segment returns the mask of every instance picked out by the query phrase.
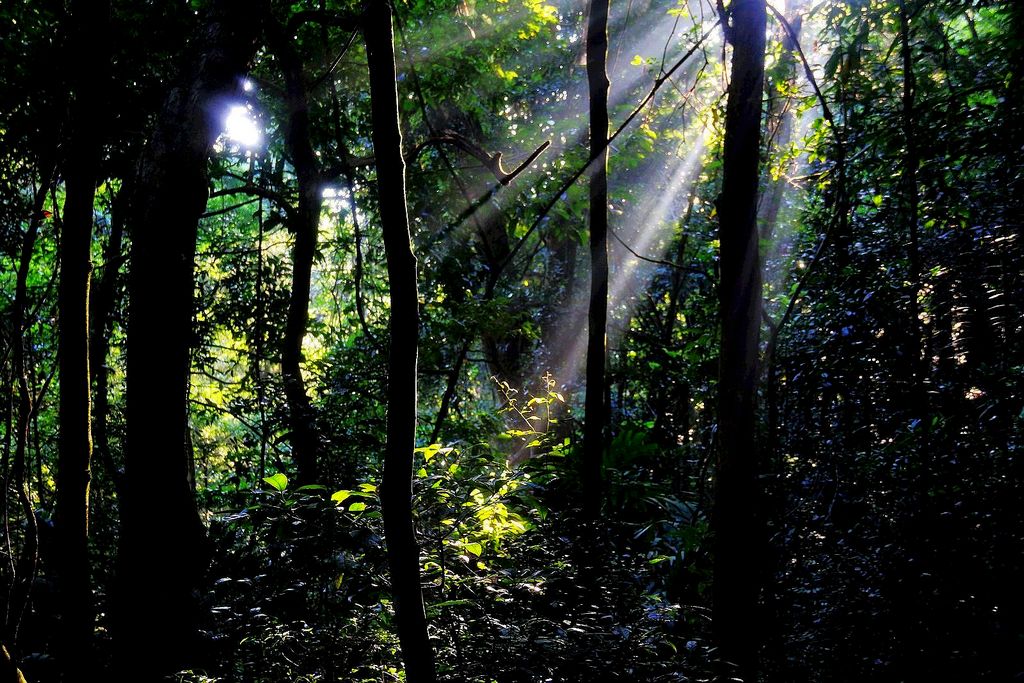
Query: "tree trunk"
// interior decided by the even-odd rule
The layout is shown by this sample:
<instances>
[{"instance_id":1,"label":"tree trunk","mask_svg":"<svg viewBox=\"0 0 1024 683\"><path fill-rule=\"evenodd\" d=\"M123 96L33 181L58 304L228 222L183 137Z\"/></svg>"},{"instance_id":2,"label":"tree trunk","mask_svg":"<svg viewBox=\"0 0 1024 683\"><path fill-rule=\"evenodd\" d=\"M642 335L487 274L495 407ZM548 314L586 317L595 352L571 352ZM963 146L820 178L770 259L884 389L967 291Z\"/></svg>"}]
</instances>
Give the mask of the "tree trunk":
<instances>
[{"instance_id":1,"label":"tree trunk","mask_svg":"<svg viewBox=\"0 0 1024 683\"><path fill-rule=\"evenodd\" d=\"M59 445L56 504L57 574L62 610L61 632L57 642L63 671L89 670L94 619L88 548L92 445L89 328L89 293L92 268L91 253L95 191L98 179L103 127L97 119L103 110L106 61L104 51L92 43L95 36L104 34L109 18L109 2L80 0L73 2L70 17L74 26L70 54L74 93L71 109L69 152L65 177L66 191L60 247L59 316Z\"/></svg>"},{"instance_id":2,"label":"tree trunk","mask_svg":"<svg viewBox=\"0 0 1024 683\"><path fill-rule=\"evenodd\" d=\"M408 683L430 683L435 680L434 657L428 635L419 575L419 555L412 515L412 472L417 412L417 358L419 322L416 261L411 245L405 190L405 166L402 152L391 10L387 2L370 2L367 6L364 29L370 78L373 134L381 222L386 254L390 292L390 345L387 402L387 441L382 485L380 493L392 587L403 659Z\"/></svg>"},{"instance_id":3,"label":"tree trunk","mask_svg":"<svg viewBox=\"0 0 1024 683\"><path fill-rule=\"evenodd\" d=\"M757 357L761 317L761 282L757 222L757 204L765 48L766 8L764 0L732 0L729 39L733 47L732 66L726 113L722 193L717 206L720 218L720 302L721 330L718 396L718 461L713 520L714 544L713 626L723 666L722 677L736 675L748 682L756 680L758 631L758 563L759 545L756 476L757 465L756 402Z\"/></svg>"},{"instance_id":4,"label":"tree trunk","mask_svg":"<svg viewBox=\"0 0 1024 683\"><path fill-rule=\"evenodd\" d=\"M918 448L922 456L920 474L927 478L927 461L930 457L928 444L930 435L930 401L928 393L930 358L924 336L925 332L920 317L921 309L919 298L923 288L919 230L919 193L917 175L920 156L915 133L916 88L910 30L910 17L904 0L899 0L899 12L903 77L902 110L902 126L906 148L902 173L902 217L908 240L909 319L908 348L910 377L912 386L909 397L917 407L916 416L921 422L921 440Z\"/></svg>"},{"instance_id":5,"label":"tree trunk","mask_svg":"<svg viewBox=\"0 0 1024 683\"><path fill-rule=\"evenodd\" d=\"M301 372L302 344L307 330L312 268L316 250L322 203L321 176L310 139L308 102L301 62L289 39L279 27L275 27L273 48L285 78L288 119L285 126L286 145L295 171L298 187L298 206L290 225L294 234L292 282L282 353L282 374L290 420L292 456L298 471L298 484L314 484L318 478L318 441L315 428L313 411Z\"/></svg>"},{"instance_id":6,"label":"tree trunk","mask_svg":"<svg viewBox=\"0 0 1024 683\"><path fill-rule=\"evenodd\" d=\"M606 334L608 290L608 189L607 176L608 154L608 100L609 82L606 69L608 45L607 31L608 17L608 0L590 0L586 47L590 113L590 156L591 162L589 187L590 235L589 240L591 275L588 322L588 334L582 475L584 506L587 517L595 517L600 513L605 424L607 413L605 399Z\"/></svg>"},{"instance_id":7,"label":"tree trunk","mask_svg":"<svg viewBox=\"0 0 1024 683\"><path fill-rule=\"evenodd\" d=\"M220 130L223 102L240 90L241 78L254 54L266 3L222 0L213 4L211 17L193 50L198 59L180 84L170 91L152 137L140 161L130 211L132 244L129 295L126 478L122 512L119 639L119 672L125 680L135 680L142 670L154 677L181 669L193 655L194 617L193 591L204 567L204 531L197 512L186 449L187 405L193 321L194 258L198 220L205 207L208 193L207 165L210 149Z\"/></svg>"},{"instance_id":8,"label":"tree trunk","mask_svg":"<svg viewBox=\"0 0 1024 683\"><path fill-rule=\"evenodd\" d=\"M123 480L114 462L107 424L110 412L109 395L109 382L110 370L107 363L121 267L125 217L130 187L123 183L112 204L110 234L104 250L102 276L91 290L90 303L90 373L93 385L92 429L94 454L105 468L119 495Z\"/></svg>"},{"instance_id":9,"label":"tree trunk","mask_svg":"<svg viewBox=\"0 0 1024 683\"><path fill-rule=\"evenodd\" d=\"M769 88L772 95L769 104L768 119L776 125L768 150L780 155L785 154L792 141L796 116L793 109L795 98L788 94L779 94L779 89L774 87L774 83L769 83ZM791 92L796 80L797 57L795 53L799 48L798 42L802 26L802 15L798 13L802 8L802 3L797 0L790 0L787 19L793 34L780 26L782 49L780 59L781 73L786 93ZM761 229L761 239L770 245L769 249L774 249L773 241L776 227L788 184L788 176L798 169L798 159L794 159L788 164L787 174L774 181L769 181L770 189L761 199L759 209Z\"/></svg>"},{"instance_id":10,"label":"tree trunk","mask_svg":"<svg viewBox=\"0 0 1024 683\"><path fill-rule=\"evenodd\" d=\"M5 517L5 534L9 534L9 492L14 486L25 521L25 531L23 545L16 562L11 547L7 578L3 640L17 653L18 633L36 571L38 548L38 534L37 523L28 489L26 466L30 424L33 411L33 398L29 383L26 359L28 296L27 281L42 218L42 212L51 177L46 173L36 191L26 232L23 236L18 271L16 275L15 296L11 313L12 347L12 371L18 387L14 452L9 473L4 484L2 513Z\"/></svg>"}]
</instances>

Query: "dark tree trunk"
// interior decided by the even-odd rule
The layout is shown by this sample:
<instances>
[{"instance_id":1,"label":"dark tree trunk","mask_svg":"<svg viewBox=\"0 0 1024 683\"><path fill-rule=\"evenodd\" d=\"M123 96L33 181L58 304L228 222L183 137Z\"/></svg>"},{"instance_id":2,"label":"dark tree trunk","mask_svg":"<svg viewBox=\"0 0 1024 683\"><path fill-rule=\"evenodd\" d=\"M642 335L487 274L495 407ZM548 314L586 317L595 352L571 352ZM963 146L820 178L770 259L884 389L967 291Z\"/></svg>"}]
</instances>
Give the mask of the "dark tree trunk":
<instances>
[{"instance_id":1,"label":"dark tree trunk","mask_svg":"<svg viewBox=\"0 0 1024 683\"><path fill-rule=\"evenodd\" d=\"M902 217L908 240L909 320L908 346L907 353L912 386L910 396L917 408L916 416L921 422L921 438L919 449L923 456L921 465L926 467L930 426L928 389L930 358L924 336L925 332L920 317L921 309L919 297L923 289L919 231L919 194L917 174L920 157L915 131L916 89L910 30L910 17L904 0L899 0L899 10L902 64L903 68L902 127L906 146L902 176Z\"/></svg>"},{"instance_id":2,"label":"dark tree trunk","mask_svg":"<svg viewBox=\"0 0 1024 683\"><path fill-rule=\"evenodd\" d=\"M758 562L759 546L756 475L757 467L756 413L757 357L761 317L761 282L757 222L757 204L765 48L766 8L764 0L732 0L730 38L733 50L725 129L722 193L718 203L720 222L720 300L721 332L718 395L718 463L713 520L714 546L713 626L723 666L722 677L736 675L748 682L756 680L758 631Z\"/></svg>"},{"instance_id":3,"label":"dark tree trunk","mask_svg":"<svg viewBox=\"0 0 1024 683\"><path fill-rule=\"evenodd\" d=\"M463 342L457 354L456 359L447 377L446 385L432 431L430 439L431 443L438 443L450 409L455 398L462 371L470 349L472 337L468 337Z\"/></svg>"},{"instance_id":4,"label":"dark tree trunk","mask_svg":"<svg viewBox=\"0 0 1024 683\"><path fill-rule=\"evenodd\" d=\"M280 28L275 28L273 49L280 63L285 81L288 118L285 127L286 146L295 170L298 187L298 205L290 226L294 235L291 291L281 358L284 387L289 410L292 456L298 471L299 484L314 484L318 478L318 444L312 407L301 372L302 344L307 330L312 268L316 250L322 205L321 176L310 139L309 110L302 64L289 39Z\"/></svg>"},{"instance_id":5,"label":"dark tree trunk","mask_svg":"<svg viewBox=\"0 0 1024 683\"><path fill-rule=\"evenodd\" d=\"M114 461L107 424L110 412L109 393L109 382L110 370L107 365L114 314L116 308L122 260L125 214L130 188L124 183L113 201L110 232L104 251L102 274L91 290L90 303L90 370L93 386L92 427L94 454L107 472L119 494L123 480Z\"/></svg>"},{"instance_id":6,"label":"dark tree trunk","mask_svg":"<svg viewBox=\"0 0 1024 683\"><path fill-rule=\"evenodd\" d=\"M66 191L60 247L59 316L59 449L56 503L57 572L62 610L61 632L57 643L64 672L89 670L94 619L88 549L92 445L89 328L89 292L92 267L91 252L95 190L98 179L103 127L97 122L104 107L105 53L94 44L95 36L104 34L109 18L109 2L80 0L72 3L71 18L74 27L69 56L75 93L71 108L71 134L65 179Z\"/></svg>"},{"instance_id":7,"label":"dark tree trunk","mask_svg":"<svg viewBox=\"0 0 1024 683\"><path fill-rule=\"evenodd\" d=\"M608 190L607 176L608 154L608 100L609 82L606 69L607 51L608 0L591 0L590 4L586 46L590 112L590 156L591 162L589 187L590 233L589 241L591 272L589 307L582 479L584 507L588 516L595 517L600 513L605 424L607 416L605 397L606 336L608 289L608 212L607 208Z\"/></svg>"},{"instance_id":8,"label":"dark tree trunk","mask_svg":"<svg viewBox=\"0 0 1024 683\"><path fill-rule=\"evenodd\" d=\"M387 441L383 477L380 495L393 594L396 605L397 624L407 679L411 683L430 683L436 679L433 651L428 636L419 573L419 554L412 514L412 471L417 413L417 361L419 322L416 261L411 245L405 190L405 171L398 106L394 43L391 12L388 2L368 2L364 28L370 77L373 135L381 222L386 254L390 292L390 345L387 402Z\"/></svg>"},{"instance_id":9,"label":"dark tree trunk","mask_svg":"<svg viewBox=\"0 0 1024 683\"><path fill-rule=\"evenodd\" d=\"M193 593L205 564L204 531L196 509L187 450L187 404L193 319L194 259L198 220L207 202L207 159L218 133L225 100L240 89L241 79L256 49L256 41L266 9L264 3L224 0L214 3L211 18L192 51L198 58L181 83L170 92L149 144L140 162L129 214L132 243L129 294L126 478L125 494L121 503L122 523L118 646L120 675L134 681L142 670L153 678L180 669L193 657L194 617Z\"/></svg>"}]
</instances>

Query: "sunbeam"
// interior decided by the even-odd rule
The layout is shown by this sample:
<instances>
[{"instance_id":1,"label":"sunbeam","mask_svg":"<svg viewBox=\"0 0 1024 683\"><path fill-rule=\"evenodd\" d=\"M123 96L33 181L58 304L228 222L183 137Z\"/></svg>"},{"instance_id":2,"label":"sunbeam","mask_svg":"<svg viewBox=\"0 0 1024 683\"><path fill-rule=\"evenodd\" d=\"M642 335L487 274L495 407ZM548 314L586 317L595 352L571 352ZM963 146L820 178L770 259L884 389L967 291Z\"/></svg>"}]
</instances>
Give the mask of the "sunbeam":
<instances>
[{"instance_id":1,"label":"sunbeam","mask_svg":"<svg viewBox=\"0 0 1024 683\"><path fill-rule=\"evenodd\" d=\"M667 168L659 165L648 172L648 181L637 184L650 189L637 205L619 201L619 208L610 215L610 229L638 255L652 259L661 259L671 242L681 205L687 201L685 190L699 174L710 131L702 127L696 134L688 152ZM647 287L657 265L644 261L631 253L613 238L610 244L609 323L608 334L609 348L617 343L631 316L640 295ZM575 385L581 375L585 359L587 319L586 307L580 301L566 306L550 348L552 354L543 361L561 381L570 386ZM625 226L640 226L632 231Z\"/></svg>"}]
</instances>

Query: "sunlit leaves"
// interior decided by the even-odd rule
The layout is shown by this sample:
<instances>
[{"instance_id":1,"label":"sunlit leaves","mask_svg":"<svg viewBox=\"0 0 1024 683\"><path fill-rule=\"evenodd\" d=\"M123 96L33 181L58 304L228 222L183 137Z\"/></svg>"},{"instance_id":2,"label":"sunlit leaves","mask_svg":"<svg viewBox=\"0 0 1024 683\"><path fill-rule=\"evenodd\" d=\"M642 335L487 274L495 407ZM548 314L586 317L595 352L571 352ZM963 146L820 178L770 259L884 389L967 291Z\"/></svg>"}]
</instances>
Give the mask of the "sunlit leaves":
<instances>
[{"instance_id":1,"label":"sunlit leaves","mask_svg":"<svg viewBox=\"0 0 1024 683\"><path fill-rule=\"evenodd\" d=\"M368 483L363 483L355 490L349 490L345 489L334 492L330 498L335 504L341 506L351 498L361 499L349 504L347 508L348 512L364 512L367 508L367 501L377 502L377 489L376 485Z\"/></svg>"},{"instance_id":2,"label":"sunlit leaves","mask_svg":"<svg viewBox=\"0 0 1024 683\"><path fill-rule=\"evenodd\" d=\"M425 447L416 448L415 452L422 454L426 462L428 462L439 454L444 455L450 454L454 449L450 447L446 447L439 444L432 444Z\"/></svg>"},{"instance_id":3,"label":"sunlit leaves","mask_svg":"<svg viewBox=\"0 0 1024 683\"><path fill-rule=\"evenodd\" d=\"M276 473L276 474L263 478L263 482L268 485L276 491L280 492L284 492L288 485L288 478L282 473Z\"/></svg>"}]
</instances>

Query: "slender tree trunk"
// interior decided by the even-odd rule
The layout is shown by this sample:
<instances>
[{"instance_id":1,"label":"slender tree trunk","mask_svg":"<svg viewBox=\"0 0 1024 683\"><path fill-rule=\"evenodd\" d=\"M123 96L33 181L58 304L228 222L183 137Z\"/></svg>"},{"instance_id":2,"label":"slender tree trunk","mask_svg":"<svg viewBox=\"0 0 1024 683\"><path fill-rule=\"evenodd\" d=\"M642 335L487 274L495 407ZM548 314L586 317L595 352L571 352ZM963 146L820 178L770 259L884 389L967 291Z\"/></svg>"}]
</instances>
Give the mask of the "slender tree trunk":
<instances>
[{"instance_id":1,"label":"slender tree trunk","mask_svg":"<svg viewBox=\"0 0 1024 683\"><path fill-rule=\"evenodd\" d=\"M2 451L2 463L0 463L0 478L6 483L9 471L11 454L14 419L14 398L13 379L10 367L3 363L2 368L4 372L2 390L3 394L4 426L4 433ZM0 491L0 502L6 502L6 485ZM10 352L9 348L4 355Z\"/></svg>"},{"instance_id":2,"label":"slender tree trunk","mask_svg":"<svg viewBox=\"0 0 1024 683\"><path fill-rule=\"evenodd\" d=\"M792 110L794 98L787 94L780 94L773 83L768 85L772 94L767 118L777 124L769 149L780 155L785 154L792 141L796 116ZM792 31L792 35L784 28L780 28L783 51L780 60L781 71L786 93L791 91L796 79L797 58L794 53L799 47L797 43L802 27L802 17L799 13L802 3L797 0L790 0L787 19ZM770 244L774 238L776 226L785 196L788 179L784 176L769 182L770 191L762 196L759 209L761 228L761 239ZM791 172L795 171L798 163L795 158L789 165L787 171Z\"/></svg>"},{"instance_id":3,"label":"slender tree trunk","mask_svg":"<svg viewBox=\"0 0 1024 683\"><path fill-rule=\"evenodd\" d=\"M50 181L48 173L36 191L32 207L32 214L22 241L18 271L16 275L15 296L11 313L12 347L12 371L18 387L14 452L9 473L5 480L2 503L5 520L5 534L9 540L8 498L10 490L14 487L25 521L25 535L18 559L14 558L13 548L8 548L10 557L7 572L3 641L17 651L18 633L36 571L38 552L38 535L37 522L31 502L27 481L26 461L33 404L26 360L28 297L27 281L42 219L42 212Z\"/></svg>"},{"instance_id":4,"label":"slender tree trunk","mask_svg":"<svg viewBox=\"0 0 1024 683\"><path fill-rule=\"evenodd\" d=\"M353 245L355 257L354 264L353 281L355 304L358 319L365 336L372 343L376 343L377 339L369 326L364 303L363 288L364 268L362 248L362 234L359 220L354 178L350 169L345 169L344 178L349 195L350 211L353 227Z\"/></svg>"},{"instance_id":5,"label":"slender tree trunk","mask_svg":"<svg viewBox=\"0 0 1024 683\"><path fill-rule=\"evenodd\" d=\"M74 27L70 54L75 91L71 109L71 134L65 179L66 191L60 248L59 325L60 428L56 504L57 573L62 610L61 634L58 643L62 669L67 673L89 669L94 618L88 549L92 445L89 328L89 293L92 268L91 253L95 191L98 179L103 126L97 120L103 110L105 56L92 41L105 32L110 9L107 1L77 0L72 4L71 17Z\"/></svg>"},{"instance_id":6,"label":"slender tree trunk","mask_svg":"<svg viewBox=\"0 0 1024 683\"><path fill-rule=\"evenodd\" d=\"M917 417L921 422L920 452L927 460L930 425L930 401L928 392L930 359L924 335L919 298L923 289L919 229L919 194L917 174L920 157L915 131L916 87L910 31L910 19L905 0L899 0L899 15L903 72L902 125L906 148L902 178L902 216L908 240L909 317L909 361L913 385L910 395L917 406ZM927 462L922 462L923 473L927 478Z\"/></svg>"},{"instance_id":7,"label":"slender tree trunk","mask_svg":"<svg viewBox=\"0 0 1024 683\"><path fill-rule=\"evenodd\" d=\"M266 420L266 391L263 372L263 355L265 310L263 273L264 269L265 229L263 198L259 199L258 219L257 269L255 282L256 296L256 307L252 355L251 362L255 365L253 375L256 386L257 402L259 413L260 450L257 481L262 481L266 474L268 435Z\"/></svg>"},{"instance_id":8,"label":"slender tree trunk","mask_svg":"<svg viewBox=\"0 0 1024 683\"><path fill-rule=\"evenodd\" d=\"M606 67L608 47L607 29L609 0L590 0L586 47L590 113L590 155L591 163L589 189L591 286L589 304L582 478L585 513L594 518L600 513L605 425L607 414L605 396L607 351L606 338L608 291L608 189L607 176L608 154L608 99L609 83Z\"/></svg>"},{"instance_id":9,"label":"slender tree trunk","mask_svg":"<svg viewBox=\"0 0 1024 683\"><path fill-rule=\"evenodd\" d=\"M676 446L678 438L688 439L690 412L689 398L691 388L685 381L671 387L659 386L653 397L652 403L656 417L653 432L660 441L668 446ZM658 322L658 338L663 349L671 348L679 310L685 298L686 271L675 267L671 272L667 291L668 301L664 318ZM679 222L679 235L676 240L673 262L679 265L685 261L688 244L688 231L699 189L698 181L690 184L686 212ZM674 470L673 490L679 490L681 483L682 459Z\"/></svg>"},{"instance_id":10,"label":"slender tree trunk","mask_svg":"<svg viewBox=\"0 0 1024 683\"><path fill-rule=\"evenodd\" d=\"M119 495L123 480L113 458L108 427L110 409L109 398L109 383L110 371L106 364L108 356L122 260L125 215L130 188L127 184L123 183L112 204L110 233L104 252L102 274L95 286L91 289L90 306L90 370L93 386L93 398L92 421L94 454L106 469Z\"/></svg>"},{"instance_id":11,"label":"slender tree trunk","mask_svg":"<svg viewBox=\"0 0 1024 683\"><path fill-rule=\"evenodd\" d=\"M363 273L362 234L359 220L355 178L352 167L350 154L342 133L341 118L337 82L333 78L329 80L332 126L337 148L344 167L342 177L349 195L349 208L353 226L353 245L355 258L353 275L354 301L358 319L364 334L371 343L376 344L377 340L368 324L363 295ZM327 25L322 25L322 40L325 45L329 43ZM325 0L319 0L321 11L325 10Z\"/></svg>"},{"instance_id":12,"label":"slender tree trunk","mask_svg":"<svg viewBox=\"0 0 1024 683\"><path fill-rule=\"evenodd\" d=\"M431 443L438 443L449 412L455 397L462 371L471 346L471 336L467 335L458 351L455 362L448 374L446 384L430 438Z\"/></svg>"},{"instance_id":13,"label":"slender tree trunk","mask_svg":"<svg viewBox=\"0 0 1024 683\"><path fill-rule=\"evenodd\" d=\"M390 344L387 401L387 441L383 478L380 495L393 594L403 659L408 683L431 683L436 679L433 650L429 641L419 574L419 554L412 514L412 471L417 413L417 361L419 322L416 261L411 245L405 190L405 166L402 154L392 19L389 2L368 2L364 28L370 77L373 133L381 221L386 253L390 291Z\"/></svg>"},{"instance_id":14,"label":"slender tree trunk","mask_svg":"<svg viewBox=\"0 0 1024 683\"><path fill-rule=\"evenodd\" d=\"M919 628L927 582L920 577L929 570L929 550L923 547L917 530L926 526L931 518L933 505L929 495L933 456L930 447L930 402L928 393L930 354L925 351L920 301L923 286L920 253L918 168L921 160L915 127L916 85L911 38L911 17L905 0L897 0L902 73L901 125L905 147L901 172L900 219L907 238L907 309L905 344L901 350L906 364L904 374L907 387L904 400L910 405L909 415L918 422L916 439L917 457L909 461L908 493L914 502L902 516L900 522L906 541L903 547L908 556L917 562L917 566L905 568L906 578L893 593L891 600L895 637L900 646L892 666L898 677L912 678L927 670L928 636Z\"/></svg>"},{"instance_id":15,"label":"slender tree trunk","mask_svg":"<svg viewBox=\"0 0 1024 683\"><path fill-rule=\"evenodd\" d=\"M720 675L725 678L735 674L749 683L757 678L758 618L758 561L759 547L756 475L757 468L756 409L757 356L761 319L761 281L757 223L757 205L765 49L766 9L765 0L733 0L730 7L731 25L728 33L733 52L726 113L722 193L718 203L721 281L719 286L721 329L718 399L718 462L713 520L715 539L713 602L713 625L721 659L726 663Z\"/></svg>"},{"instance_id":16,"label":"slender tree trunk","mask_svg":"<svg viewBox=\"0 0 1024 683\"><path fill-rule=\"evenodd\" d=\"M291 225L294 238L291 290L282 353L282 372L290 419L292 456L297 468L299 484L312 484L318 480L318 444L312 408L301 372L302 344L307 330L312 268L316 250L322 203L321 176L310 139L309 109L301 61L295 51L288 36L283 35L283 29L275 26L273 48L284 75L288 116L285 128L286 145L296 174L299 195L297 208Z\"/></svg>"},{"instance_id":17,"label":"slender tree trunk","mask_svg":"<svg viewBox=\"0 0 1024 683\"><path fill-rule=\"evenodd\" d=\"M170 91L154 132L140 162L130 212L131 250L127 408L126 487L121 505L122 521L118 646L119 672L124 680L136 680L143 670L153 678L178 670L192 658L195 618L193 593L205 564L204 531L197 513L187 451L187 401L193 321L194 258L198 221L207 201L207 159L220 129L224 100L240 90L241 78L254 54L266 4L232 0L214 2L211 17L193 50L198 59L179 85Z\"/></svg>"}]
</instances>

